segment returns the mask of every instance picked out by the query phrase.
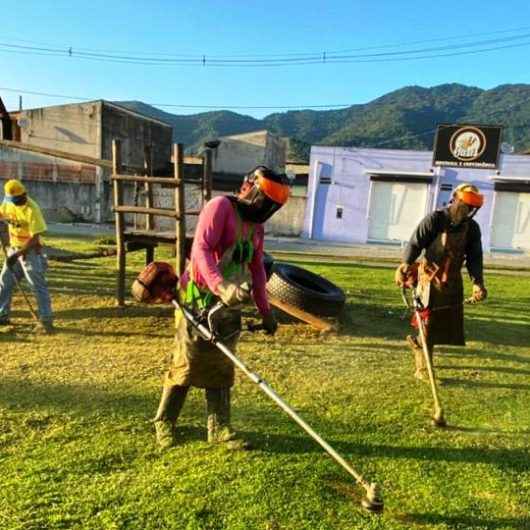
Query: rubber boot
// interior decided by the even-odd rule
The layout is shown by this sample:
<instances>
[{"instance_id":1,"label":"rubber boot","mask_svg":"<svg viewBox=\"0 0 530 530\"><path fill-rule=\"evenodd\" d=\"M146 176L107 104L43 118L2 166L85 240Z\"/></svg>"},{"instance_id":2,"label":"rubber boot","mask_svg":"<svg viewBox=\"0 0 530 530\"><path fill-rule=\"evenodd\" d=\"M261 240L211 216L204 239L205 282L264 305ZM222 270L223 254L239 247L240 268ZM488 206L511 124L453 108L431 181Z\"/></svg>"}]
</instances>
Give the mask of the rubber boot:
<instances>
[{"instance_id":1,"label":"rubber boot","mask_svg":"<svg viewBox=\"0 0 530 530\"><path fill-rule=\"evenodd\" d=\"M227 448L235 450L246 450L251 448L249 443L237 437L236 433L231 429L230 422L230 387L224 388L206 388L206 395L207 417L208 438L208 442L225 444Z\"/></svg>"},{"instance_id":2,"label":"rubber boot","mask_svg":"<svg viewBox=\"0 0 530 530\"><path fill-rule=\"evenodd\" d=\"M176 445L175 429L175 425L184 403L189 387L176 385L169 387L164 387L162 393L157 413L154 419L154 423L156 434L156 440L161 450L167 449Z\"/></svg>"}]
</instances>

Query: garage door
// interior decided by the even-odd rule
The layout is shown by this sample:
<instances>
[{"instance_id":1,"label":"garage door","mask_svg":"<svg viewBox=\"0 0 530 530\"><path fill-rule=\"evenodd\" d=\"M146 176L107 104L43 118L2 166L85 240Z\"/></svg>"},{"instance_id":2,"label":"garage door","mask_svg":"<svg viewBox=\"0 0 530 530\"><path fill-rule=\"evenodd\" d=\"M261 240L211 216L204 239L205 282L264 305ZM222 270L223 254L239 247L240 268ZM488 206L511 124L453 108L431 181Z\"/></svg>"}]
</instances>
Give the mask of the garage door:
<instances>
[{"instance_id":1,"label":"garage door","mask_svg":"<svg viewBox=\"0 0 530 530\"><path fill-rule=\"evenodd\" d=\"M491 248L502 249L530 250L530 193L504 192L496 192L491 237Z\"/></svg>"},{"instance_id":2,"label":"garage door","mask_svg":"<svg viewBox=\"0 0 530 530\"><path fill-rule=\"evenodd\" d=\"M377 181L372 181L372 186L369 213L369 222L368 239L372 241L407 241L418 223L425 216L428 194L428 184L408 182L404 183Z\"/></svg>"}]
</instances>

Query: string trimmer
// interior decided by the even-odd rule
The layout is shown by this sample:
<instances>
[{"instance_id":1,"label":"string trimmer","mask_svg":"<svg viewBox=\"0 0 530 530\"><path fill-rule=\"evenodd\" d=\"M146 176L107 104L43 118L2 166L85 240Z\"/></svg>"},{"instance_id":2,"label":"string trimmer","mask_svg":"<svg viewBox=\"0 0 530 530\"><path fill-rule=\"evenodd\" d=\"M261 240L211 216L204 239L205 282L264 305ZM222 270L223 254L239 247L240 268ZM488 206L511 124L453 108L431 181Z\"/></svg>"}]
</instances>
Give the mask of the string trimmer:
<instances>
[{"instance_id":1,"label":"string trimmer","mask_svg":"<svg viewBox=\"0 0 530 530\"><path fill-rule=\"evenodd\" d=\"M36 321L39 322L39 318L32 305L28 297L26 292L23 288L17 276L16 271L12 268L8 266L9 269L14 278L15 284L17 288L22 295L24 299L31 314ZM2 237L0 237L0 240L3 252L6 262L7 267L8 251L6 245Z\"/></svg>"},{"instance_id":2,"label":"string trimmer","mask_svg":"<svg viewBox=\"0 0 530 530\"><path fill-rule=\"evenodd\" d=\"M180 310L189 323L194 327L205 340L210 342L214 345L227 357L253 382L286 413L344 469L364 488L366 493L361 502L363 508L374 513L379 513L383 511L384 505L380 489L376 483L370 483L359 473L336 451L320 436L257 374L250 371L244 363L224 344L218 338L212 325L216 313L226 307L220 301L211 307L197 315L179 301L175 291L177 278L169 264L157 262L153 262L141 273L133 285L133 294L138 301L153 303L159 301L170 302L175 308ZM158 267L161 272L156 271Z\"/></svg>"},{"instance_id":3,"label":"string trimmer","mask_svg":"<svg viewBox=\"0 0 530 530\"><path fill-rule=\"evenodd\" d=\"M425 323L423 315L426 308L422 304L421 299L418 295L414 286L401 287L401 295L403 300L409 311L413 312L415 316L415 321L417 325L421 344L433 397L434 405L432 420L433 425L437 427L446 427L447 423L444 417L443 409L439 398L437 385L433 365L426 341L426 336ZM463 304L473 304L477 303L473 296L464 300ZM411 287L412 299L412 305L407 297L406 292L407 287Z\"/></svg>"},{"instance_id":4,"label":"string trimmer","mask_svg":"<svg viewBox=\"0 0 530 530\"><path fill-rule=\"evenodd\" d=\"M443 409L439 398L437 385L431 358L427 344L424 318L422 314L425 309L415 289L412 289L412 300L416 323L418 327L419 335L430 384L432 392L434 404L434 409L432 419L432 424L437 427L446 427L447 423L444 417ZM403 293L403 297L406 301L406 297Z\"/></svg>"}]
</instances>

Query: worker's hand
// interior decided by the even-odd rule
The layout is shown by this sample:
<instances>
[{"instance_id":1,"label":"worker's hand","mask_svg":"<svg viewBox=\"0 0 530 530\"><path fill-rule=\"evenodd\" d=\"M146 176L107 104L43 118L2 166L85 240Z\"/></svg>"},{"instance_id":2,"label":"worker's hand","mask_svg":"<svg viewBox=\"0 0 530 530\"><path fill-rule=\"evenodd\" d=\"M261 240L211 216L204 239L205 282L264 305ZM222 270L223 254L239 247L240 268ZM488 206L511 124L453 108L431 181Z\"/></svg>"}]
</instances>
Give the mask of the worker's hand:
<instances>
[{"instance_id":1,"label":"worker's hand","mask_svg":"<svg viewBox=\"0 0 530 530\"><path fill-rule=\"evenodd\" d=\"M487 298L487 293L488 295L486 288L481 284L474 284L473 287L472 295L471 299L472 303L477 303L483 301Z\"/></svg>"},{"instance_id":2,"label":"worker's hand","mask_svg":"<svg viewBox=\"0 0 530 530\"><path fill-rule=\"evenodd\" d=\"M406 286L408 275L409 268L410 266L406 263L401 263L398 267L395 272L395 282L397 286L402 287Z\"/></svg>"},{"instance_id":3,"label":"worker's hand","mask_svg":"<svg viewBox=\"0 0 530 530\"><path fill-rule=\"evenodd\" d=\"M217 287L217 293L222 302L227 306L232 306L240 304L247 302L250 298L250 290L231 282L223 281Z\"/></svg>"},{"instance_id":4,"label":"worker's hand","mask_svg":"<svg viewBox=\"0 0 530 530\"><path fill-rule=\"evenodd\" d=\"M16 252L7 257L6 261L7 267L11 269L14 267L18 260L20 256L20 253Z\"/></svg>"},{"instance_id":5,"label":"worker's hand","mask_svg":"<svg viewBox=\"0 0 530 530\"><path fill-rule=\"evenodd\" d=\"M262 317L262 324L264 329L267 334L274 335L276 332L278 328L278 324L276 319L272 310L271 311Z\"/></svg>"}]
</instances>

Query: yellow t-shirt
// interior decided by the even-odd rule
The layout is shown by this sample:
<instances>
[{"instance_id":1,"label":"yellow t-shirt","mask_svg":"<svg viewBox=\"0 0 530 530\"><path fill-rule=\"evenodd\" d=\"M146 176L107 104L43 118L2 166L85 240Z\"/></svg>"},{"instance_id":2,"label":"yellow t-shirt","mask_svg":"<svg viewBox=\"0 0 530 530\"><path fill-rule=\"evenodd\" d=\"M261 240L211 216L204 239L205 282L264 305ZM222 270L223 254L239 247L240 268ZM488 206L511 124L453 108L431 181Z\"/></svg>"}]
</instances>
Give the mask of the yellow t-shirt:
<instances>
[{"instance_id":1,"label":"yellow t-shirt","mask_svg":"<svg viewBox=\"0 0 530 530\"><path fill-rule=\"evenodd\" d=\"M30 239L35 235L46 231L47 227L40 208L36 202L29 198L25 205L19 206L9 202L3 202L0 206L0 219L7 221L9 226L10 246L20 248Z\"/></svg>"}]
</instances>

